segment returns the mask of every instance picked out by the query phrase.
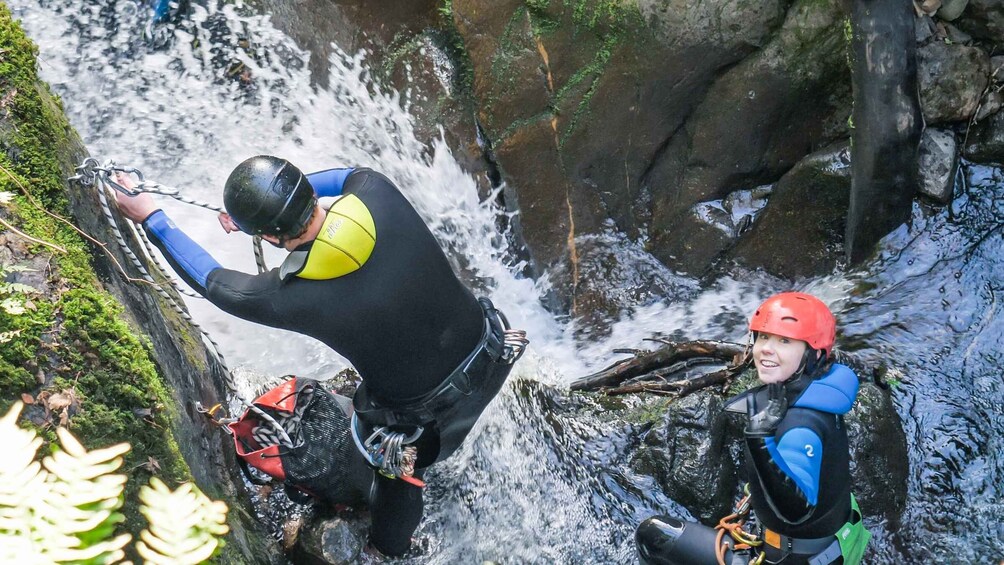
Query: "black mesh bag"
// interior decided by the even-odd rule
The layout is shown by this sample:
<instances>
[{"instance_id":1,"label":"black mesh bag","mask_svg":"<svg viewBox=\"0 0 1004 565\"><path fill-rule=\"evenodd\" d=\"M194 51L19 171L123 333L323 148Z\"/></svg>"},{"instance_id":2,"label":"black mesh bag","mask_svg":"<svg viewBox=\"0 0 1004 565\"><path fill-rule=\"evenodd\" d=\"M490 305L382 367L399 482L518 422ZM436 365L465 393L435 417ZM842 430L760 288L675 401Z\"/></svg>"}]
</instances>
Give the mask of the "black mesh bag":
<instances>
[{"instance_id":1,"label":"black mesh bag","mask_svg":"<svg viewBox=\"0 0 1004 565\"><path fill-rule=\"evenodd\" d=\"M253 404L268 414L287 432L289 442L278 431L275 424L265 421L253 411L247 410L236 423L230 424L238 456L243 462L285 483L287 490L293 489L330 504L352 504L359 501L362 495L350 475L356 448L350 435L350 422L335 396L316 380L295 377L262 395Z\"/></svg>"}]
</instances>

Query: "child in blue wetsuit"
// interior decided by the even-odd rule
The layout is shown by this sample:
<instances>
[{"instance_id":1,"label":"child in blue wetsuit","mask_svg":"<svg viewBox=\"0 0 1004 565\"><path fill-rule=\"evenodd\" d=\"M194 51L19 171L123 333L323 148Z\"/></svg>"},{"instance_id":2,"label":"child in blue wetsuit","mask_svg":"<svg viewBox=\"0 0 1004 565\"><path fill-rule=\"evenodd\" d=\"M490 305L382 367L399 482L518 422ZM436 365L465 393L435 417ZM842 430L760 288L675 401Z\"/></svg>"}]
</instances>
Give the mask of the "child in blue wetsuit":
<instances>
[{"instance_id":1,"label":"child in blue wetsuit","mask_svg":"<svg viewBox=\"0 0 1004 565\"><path fill-rule=\"evenodd\" d=\"M843 417L851 408L857 396L858 378L849 367L832 362L832 349L835 339L835 320L826 305L812 295L788 291L769 298L755 312L750 322L753 358L761 385L730 400L725 409L749 416L744 431L749 487L749 505L759 525L750 540L751 549L740 551L732 535L719 535L714 528L661 515L644 520L635 533L641 563L656 565L698 565L764 563L792 565L858 564L869 537L850 489L849 448Z\"/></svg>"}]
</instances>

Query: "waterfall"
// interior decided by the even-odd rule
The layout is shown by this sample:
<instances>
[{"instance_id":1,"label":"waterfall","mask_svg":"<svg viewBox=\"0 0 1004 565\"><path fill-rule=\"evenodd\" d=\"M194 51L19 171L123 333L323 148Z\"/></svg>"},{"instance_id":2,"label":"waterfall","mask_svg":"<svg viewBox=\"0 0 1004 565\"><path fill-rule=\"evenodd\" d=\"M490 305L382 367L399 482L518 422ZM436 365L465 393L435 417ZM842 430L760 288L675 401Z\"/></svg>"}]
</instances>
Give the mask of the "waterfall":
<instances>
[{"instance_id":1,"label":"waterfall","mask_svg":"<svg viewBox=\"0 0 1004 565\"><path fill-rule=\"evenodd\" d=\"M631 562L634 558L632 531L641 518L664 511L686 514L675 502L649 489L652 480L631 473L623 456L622 426L606 420L578 421L561 412L561 395L544 394L610 362L615 347L644 347L643 339L661 331L689 338L744 340L747 316L762 299L788 285L764 274L736 272L676 300L672 296L634 307L601 338L587 342L576 338L575 323L557 319L541 305L548 281L527 279L504 261L506 238L496 229L499 210L479 198L476 181L458 165L445 141L424 142L415 136L408 95L386 90L371 79L365 55L332 49L327 88L312 84L308 63L312 56L275 28L270 17L242 4L192 4L182 23L150 25L153 3L70 0L11 0L7 4L39 47L40 73L62 99L66 113L93 156L142 169L147 177L205 202L221 203L223 183L235 165L256 153L283 156L307 171L343 166L366 166L384 173L400 186L477 292L489 295L516 326L527 330L532 343L500 398L492 405L461 452L432 471L426 516L418 535L426 540L421 562ZM831 304L841 323L840 342L872 340L852 354L861 362L899 364L915 371L896 394L897 409L911 440L911 466L952 464L952 469L910 479L912 523L896 534L877 526L884 556L896 555L891 540L960 539L969 550L945 555L982 555L979 545L994 547L992 535L932 523L924 511L944 508L942 498L991 500L956 520L961 525L1001 513L1003 464L998 455L1004 424L999 420L1002 317L997 316L1002 264L1000 226L973 212L968 233L952 224L965 208L938 212L915 211L914 227L892 234L880 258L857 273L844 273L796 283ZM190 300L194 317L219 341L229 364L248 380L248 391L284 373L326 379L348 364L340 356L309 338L242 322L201 301ZM242 234L224 235L212 214L168 199L161 203L176 223L227 267L254 272L250 239ZM966 205L999 207L1002 181L992 170L975 169ZM958 388L942 379L939 362L970 376L974 382ZM939 429L962 439L961 446L929 433L925 422L935 414ZM628 259L644 253L637 243L619 240L614 243ZM269 265L278 265L283 253L266 249ZM978 402L966 403L969 392L982 395ZM937 399L947 399L954 408L937 407Z\"/></svg>"}]
</instances>

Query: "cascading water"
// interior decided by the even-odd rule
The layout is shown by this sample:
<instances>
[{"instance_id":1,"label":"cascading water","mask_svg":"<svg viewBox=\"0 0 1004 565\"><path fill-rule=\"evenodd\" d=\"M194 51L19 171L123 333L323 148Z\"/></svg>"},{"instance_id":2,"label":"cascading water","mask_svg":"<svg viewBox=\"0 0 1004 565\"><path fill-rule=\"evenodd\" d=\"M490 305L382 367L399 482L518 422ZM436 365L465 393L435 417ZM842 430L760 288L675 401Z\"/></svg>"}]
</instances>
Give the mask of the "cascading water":
<instances>
[{"instance_id":1,"label":"cascading water","mask_svg":"<svg viewBox=\"0 0 1004 565\"><path fill-rule=\"evenodd\" d=\"M656 512L688 513L627 467L625 427L614 420L570 418L565 407L579 401L549 391L609 361L612 348L637 346L654 332L676 333L685 338L744 339L745 318L763 298L786 283L750 273L724 279L688 294L634 309L601 340L579 344L572 327L557 321L541 307L542 284L518 276L505 262L504 238L496 231L496 209L479 201L475 182L460 168L442 141L428 147L415 137L407 97L381 90L369 78L364 59L334 50L327 89L312 86L307 64L309 56L261 15L239 5L192 6L183 25L148 28L153 6L125 1L14 0L7 3L39 46L41 74L63 99L67 114L94 157L140 168L147 177L208 202L219 202L223 183L233 166L252 154L281 154L307 171L339 166L369 166L395 180L478 291L489 295L533 341L529 352L518 365L512 381L461 451L431 474L426 517L419 533L429 545L415 561L427 563L475 562L486 559L514 562L631 562L634 558L632 531L640 520ZM974 168L965 194L948 210L916 214L914 227L889 237L884 254L864 272L805 281L799 286L831 303L842 325L839 341L853 345L852 356L861 363L899 368L902 375L894 396L910 442L910 501L902 525L872 523L879 562L909 562L920 543L938 542L923 554L970 563L1004 554L1003 534L993 518L1000 515L1004 473L999 447L1004 429L1001 338L1004 326L997 315L1004 265L1001 255L1002 181L994 170ZM254 380L290 373L326 379L347 364L334 353L308 338L245 323L198 301L190 301L193 314L220 343L229 363ZM167 199L162 205L183 228L228 267L254 270L249 239L239 234L224 237L212 214ZM625 259L643 253L630 243L620 243ZM278 265L280 254L270 252L269 264Z\"/></svg>"}]
</instances>

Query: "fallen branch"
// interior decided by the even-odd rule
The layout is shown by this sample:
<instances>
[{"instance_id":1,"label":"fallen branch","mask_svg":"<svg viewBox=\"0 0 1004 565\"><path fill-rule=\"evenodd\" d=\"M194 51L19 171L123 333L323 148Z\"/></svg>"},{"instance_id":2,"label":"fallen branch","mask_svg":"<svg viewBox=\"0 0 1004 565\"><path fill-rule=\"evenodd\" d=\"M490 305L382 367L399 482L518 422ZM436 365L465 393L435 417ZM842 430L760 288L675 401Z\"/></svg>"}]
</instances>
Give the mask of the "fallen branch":
<instances>
[{"instance_id":1,"label":"fallen branch","mask_svg":"<svg viewBox=\"0 0 1004 565\"><path fill-rule=\"evenodd\" d=\"M650 393L682 397L707 387L718 385L724 385L741 373L749 365L744 362L737 365L728 367L724 369L704 374L697 377L670 382L659 383L653 382L642 382L601 390L605 394L610 396L648 392Z\"/></svg>"},{"instance_id":2,"label":"fallen branch","mask_svg":"<svg viewBox=\"0 0 1004 565\"><path fill-rule=\"evenodd\" d=\"M747 346L735 343L707 340L683 342L673 342L658 340L666 345L653 351L633 350L615 350L615 353L633 353L633 357L619 361L594 374L579 379L570 385L572 391L592 391L619 387L629 380L644 376L662 380L662 383L643 383L631 384L626 386L647 386L646 390L655 390L659 387L670 387L680 382L666 383L664 378L680 370L670 371L674 364L680 361L702 357L711 358L730 364L730 368L743 365L743 358ZM707 375L685 381L704 379Z\"/></svg>"}]
</instances>

